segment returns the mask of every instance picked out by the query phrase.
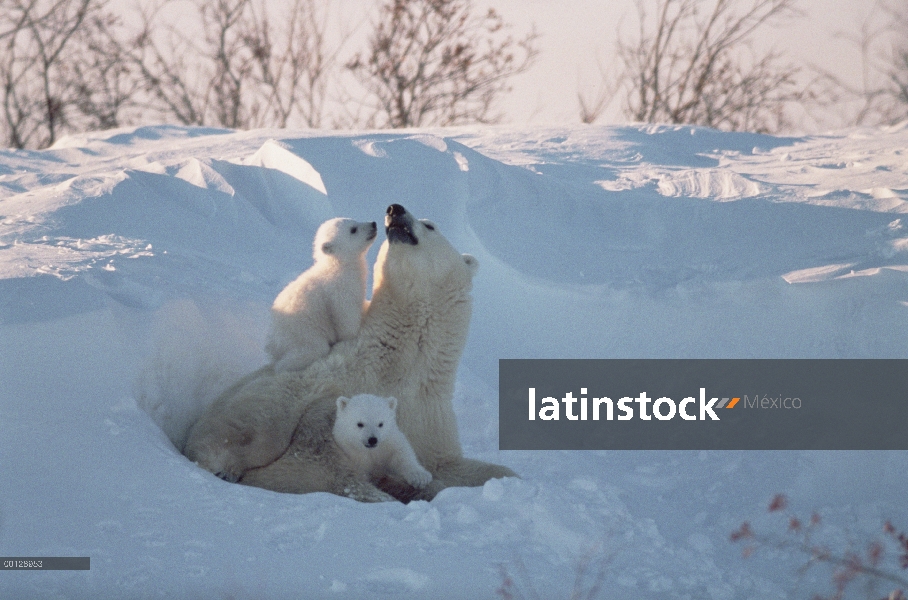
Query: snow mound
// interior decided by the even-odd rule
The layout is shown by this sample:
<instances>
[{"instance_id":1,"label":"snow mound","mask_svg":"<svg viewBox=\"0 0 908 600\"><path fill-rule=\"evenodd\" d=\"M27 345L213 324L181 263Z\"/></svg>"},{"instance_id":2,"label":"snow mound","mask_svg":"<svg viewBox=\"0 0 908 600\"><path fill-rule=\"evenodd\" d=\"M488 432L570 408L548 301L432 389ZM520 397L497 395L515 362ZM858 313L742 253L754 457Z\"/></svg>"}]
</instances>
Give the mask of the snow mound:
<instances>
[{"instance_id":1,"label":"snow mound","mask_svg":"<svg viewBox=\"0 0 908 600\"><path fill-rule=\"evenodd\" d=\"M629 125L624 127L474 128L396 132L233 131L173 126L138 127L69 137L38 153L0 150L0 457L0 543L8 556L91 556L91 572L3 573L0 597L132 597L492 597L510 581L515 597L570 597L583 564L602 574L604 596L642 598L795 598L829 591L829 572L797 573L803 558L779 552L742 559L727 535L747 519L760 531L784 533L786 524L765 513L766 502L774 493L787 493L797 514L821 513L829 543L869 540L886 519L907 527L906 484L892 474L908 471L906 453L816 452L500 452L497 447L499 358L906 358L908 348L908 238L901 219L908 200L908 126L791 139L692 127ZM447 489L430 503L367 505L325 494L292 496L227 483L194 466L178 452L192 422L223 388L261 365L270 304L283 286L311 265L311 242L319 223L336 215L378 222L391 202L434 221L458 249L478 257L473 319L455 390L455 408L466 455L511 466L523 479L488 482L482 489Z\"/></svg>"},{"instance_id":2,"label":"snow mound","mask_svg":"<svg viewBox=\"0 0 908 600\"><path fill-rule=\"evenodd\" d=\"M277 170L297 179L323 194L327 195L327 191L318 172L306 161L294 153L286 146L275 140L269 140L245 162L249 165L265 167Z\"/></svg>"},{"instance_id":3,"label":"snow mound","mask_svg":"<svg viewBox=\"0 0 908 600\"><path fill-rule=\"evenodd\" d=\"M730 171L703 169L672 173L668 173L658 176L658 191L665 196L681 196L697 198L713 198L719 200L728 200L758 196L763 192L758 184Z\"/></svg>"}]
</instances>

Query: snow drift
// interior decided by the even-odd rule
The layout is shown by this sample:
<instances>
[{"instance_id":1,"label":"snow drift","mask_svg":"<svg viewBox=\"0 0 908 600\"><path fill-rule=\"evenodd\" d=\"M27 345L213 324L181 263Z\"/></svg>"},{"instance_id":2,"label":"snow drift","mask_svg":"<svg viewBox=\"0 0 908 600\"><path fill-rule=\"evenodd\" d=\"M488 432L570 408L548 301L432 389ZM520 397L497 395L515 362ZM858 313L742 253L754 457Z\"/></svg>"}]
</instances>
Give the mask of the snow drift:
<instances>
[{"instance_id":1,"label":"snow drift","mask_svg":"<svg viewBox=\"0 0 908 600\"><path fill-rule=\"evenodd\" d=\"M0 151L0 546L6 556L91 556L89 572L3 572L0 578L2 596L48 598L217 597L494 597L506 572L526 596L568 597L584 559L604 568L603 598L702 598L799 597L829 589L821 570L797 583L797 558L769 554L742 560L727 536L744 519L781 532L785 526L763 512L772 493L787 492L795 510L823 512L830 541L843 543L877 533L884 518L908 525L904 453L744 452L501 452L497 450L497 361L501 358L663 357L694 358L908 358L908 233L902 220L908 194L908 126L790 139L683 127L588 127L522 130L484 129L350 133L222 130L157 126L69 137L44 152ZM473 321L454 400L466 454L512 467L523 479L490 482L481 489L447 489L430 503L370 506L323 494L292 496L228 484L190 464L177 450L201 408L236 377L261 365L268 308L278 290L310 265L312 236L320 222L335 216L377 221L392 202L435 221L455 247L478 258Z\"/></svg>"}]
</instances>

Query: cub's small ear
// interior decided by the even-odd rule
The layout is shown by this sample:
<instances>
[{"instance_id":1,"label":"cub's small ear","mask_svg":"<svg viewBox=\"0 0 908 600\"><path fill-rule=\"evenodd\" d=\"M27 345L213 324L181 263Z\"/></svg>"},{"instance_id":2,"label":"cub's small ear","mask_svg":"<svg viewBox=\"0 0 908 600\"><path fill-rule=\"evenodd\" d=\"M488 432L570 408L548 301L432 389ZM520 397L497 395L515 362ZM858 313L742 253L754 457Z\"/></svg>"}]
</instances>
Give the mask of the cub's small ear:
<instances>
[{"instance_id":1,"label":"cub's small ear","mask_svg":"<svg viewBox=\"0 0 908 600\"><path fill-rule=\"evenodd\" d=\"M321 249L324 254L329 255L333 253L334 247L332 243L330 242L326 242L322 245Z\"/></svg>"},{"instance_id":2,"label":"cub's small ear","mask_svg":"<svg viewBox=\"0 0 908 600\"><path fill-rule=\"evenodd\" d=\"M342 396L337 398L336 404L338 412L345 410L350 399Z\"/></svg>"},{"instance_id":3,"label":"cub's small ear","mask_svg":"<svg viewBox=\"0 0 908 600\"><path fill-rule=\"evenodd\" d=\"M473 256L466 253L462 255L467 266L468 266L471 276L475 274L479 268L479 264L477 259Z\"/></svg>"},{"instance_id":4,"label":"cub's small ear","mask_svg":"<svg viewBox=\"0 0 908 600\"><path fill-rule=\"evenodd\" d=\"M389 407L392 412L396 412L398 401L396 397L389 397L387 399Z\"/></svg>"}]
</instances>

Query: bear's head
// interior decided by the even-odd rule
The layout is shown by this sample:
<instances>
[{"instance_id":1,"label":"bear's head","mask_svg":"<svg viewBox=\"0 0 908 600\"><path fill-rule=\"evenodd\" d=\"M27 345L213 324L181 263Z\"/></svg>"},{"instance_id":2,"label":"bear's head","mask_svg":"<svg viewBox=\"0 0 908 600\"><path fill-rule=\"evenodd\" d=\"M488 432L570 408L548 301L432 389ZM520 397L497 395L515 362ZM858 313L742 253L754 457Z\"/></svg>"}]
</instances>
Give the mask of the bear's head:
<instances>
[{"instance_id":1,"label":"bear's head","mask_svg":"<svg viewBox=\"0 0 908 600\"><path fill-rule=\"evenodd\" d=\"M341 446L353 450L371 449L379 445L389 432L397 429L396 421L397 399L393 397L386 398L369 394L360 394L349 398L342 396L337 399L336 404L337 410L333 433L336 440Z\"/></svg>"},{"instance_id":2,"label":"bear's head","mask_svg":"<svg viewBox=\"0 0 908 600\"><path fill-rule=\"evenodd\" d=\"M418 297L436 290L455 289L467 292L471 289L472 278L478 268L478 262L472 255L459 253L442 234L433 222L423 219L417 219L399 204L391 204L387 210L385 220L387 240L382 244L375 264L374 279L374 289L389 289L399 296Z\"/></svg>"},{"instance_id":3,"label":"bear's head","mask_svg":"<svg viewBox=\"0 0 908 600\"><path fill-rule=\"evenodd\" d=\"M313 255L316 262L326 257L331 257L341 261L360 258L364 255L376 237L378 225L374 222L359 222L346 218L334 218L325 222L318 228L314 242Z\"/></svg>"}]
</instances>

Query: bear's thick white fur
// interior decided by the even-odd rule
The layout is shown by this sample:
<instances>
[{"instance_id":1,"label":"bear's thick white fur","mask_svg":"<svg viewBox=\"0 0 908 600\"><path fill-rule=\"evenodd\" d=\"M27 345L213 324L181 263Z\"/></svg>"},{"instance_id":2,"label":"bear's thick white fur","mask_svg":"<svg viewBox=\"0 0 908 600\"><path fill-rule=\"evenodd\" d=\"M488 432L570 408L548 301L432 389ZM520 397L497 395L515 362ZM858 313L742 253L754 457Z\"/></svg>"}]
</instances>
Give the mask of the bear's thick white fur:
<instances>
[{"instance_id":1,"label":"bear's thick white fur","mask_svg":"<svg viewBox=\"0 0 908 600\"><path fill-rule=\"evenodd\" d=\"M471 255L460 255L431 222L417 220L400 205L391 205L385 220L388 240L383 243L375 264L373 296L356 339L337 343L326 358L320 359L303 371L274 372L269 366L247 376L218 398L192 429L184 452L189 459L224 478L277 491L301 493L324 491L372 501L391 499L384 490L400 500L429 499L447 486L477 486L494 477L515 476L509 468L463 458L452 401L456 372L466 340L471 312L470 292L477 262ZM337 397L364 393L398 398L397 422L424 468L432 474L434 480L421 491L392 476L381 481L381 489L360 480L340 456L332 435Z\"/></svg>"},{"instance_id":2,"label":"bear's thick white fur","mask_svg":"<svg viewBox=\"0 0 908 600\"><path fill-rule=\"evenodd\" d=\"M333 429L334 439L350 463L360 481L373 481L388 476L397 476L415 488L423 488L431 481L432 475L420 465L411 445L396 423L397 398L385 398L369 394L360 394L349 398L342 396L336 400L337 411Z\"/></svg>"},{"instance_id":3,"label":"bear's thick white fur","mask_svg":"<svg viewBox=\"0 0 908 600\"><path fill-rule=\"evenodd\" d=\"M354 338L359 330L364 312L367 275L366 253L375 238L377 229L375 222L360 222L344 218L335 218L325 222L318 228L313 245L314 264L284 288L276 298L271 309L272 321L265 348L273 360L275 371L302 370L316 360L327 355L333 345L340 341Z\"/></svg>"}]
</instances>

